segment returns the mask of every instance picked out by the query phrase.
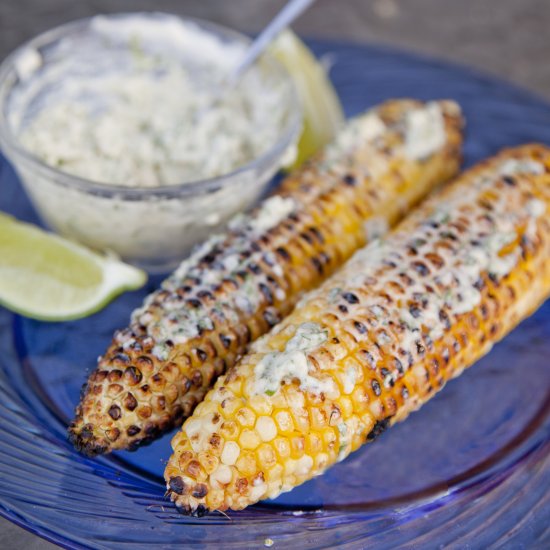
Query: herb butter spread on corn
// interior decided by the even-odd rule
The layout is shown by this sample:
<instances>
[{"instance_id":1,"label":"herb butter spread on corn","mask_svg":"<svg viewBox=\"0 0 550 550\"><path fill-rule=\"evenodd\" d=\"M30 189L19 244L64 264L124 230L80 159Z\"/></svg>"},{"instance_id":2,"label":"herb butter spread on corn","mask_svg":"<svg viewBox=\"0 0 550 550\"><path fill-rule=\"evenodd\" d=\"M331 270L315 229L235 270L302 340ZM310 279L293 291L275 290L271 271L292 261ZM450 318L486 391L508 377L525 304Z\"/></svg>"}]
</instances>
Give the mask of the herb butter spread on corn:
<instances>
[{"instance_id":1,"label":"herb butter spread on corn","mask_svg":"<svg viewBox=\"0 0 550 550\"><path fill-rule=\"evenodd\" d=\"M278 192L249 214L239 216L230 223L226 234L214 236L200 247L133 313L129 327L116 333L111 345L99 360L97 368L90 376L70 430L71 438L79 449L91 454L135 447L180 423L183 417L188 416L216 379L244 353L249 343L265 333L289 312L304 292L311 290L341 265L376 232L380 233L393 224L430 190L456 173L460 162L462 118L457 104L445 101L425 104L408 99L388 102L353 120L332 145L305 166L284 180ZM427 110L437 113L445 131L444 142L430 146L431 154L421 159L409 158L406 149L410 114ZM296 340L287 353L305 366ZM273 370L266 364L263 372L266 386L274 386ZM314 381L304 376L304 387L312 387Z\"/></svg>"},{"instance_id":2,"label":"herb butter spread on corn","mask_svg":"<svg viewBox=\"0 0 550 550\"><path fill-rule=\"evenodd\" d=\"M272 395L278 390L283 380L290 381L297 379L302 390L317 394L330 391L332 382L325 383L308 375L309 367L307 360L307 354L313 351L326 341L328 332L316 323L303 323L297 330L294 336L287 342L284 351L266 354L255 368L255 382L254 393Z\"/></svg>"},{"instance_id":3,"label":"herb butter spread on corn","mask_svg":"<svg viewBox=\"0 0 550 550\"><path fill-rule=\"evenodd\" d=\"M241 509L264 498L273 498L318 475L426 402L447 382L475 362L550 295L550 148L533 145L509 150L472 169L423 204L383 240L377 240L356 253L345 266L315 290L306 295L289 316L250 347L250 352L218 381L172 441L173 453L164 472L170 497L184 513L201 515L211 510ZM310 342L301 343L307 334L317 335ZM263 379L267 368L274 371Z\"/></svg>"}]
</instances>

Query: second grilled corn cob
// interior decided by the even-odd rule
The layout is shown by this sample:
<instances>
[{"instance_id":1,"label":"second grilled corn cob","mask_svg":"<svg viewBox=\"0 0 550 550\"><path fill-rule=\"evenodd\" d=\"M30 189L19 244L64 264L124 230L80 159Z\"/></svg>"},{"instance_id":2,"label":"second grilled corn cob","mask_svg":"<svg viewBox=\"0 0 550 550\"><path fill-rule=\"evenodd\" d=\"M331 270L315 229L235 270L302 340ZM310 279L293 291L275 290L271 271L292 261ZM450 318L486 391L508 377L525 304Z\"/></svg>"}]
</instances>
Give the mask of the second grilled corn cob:
<instances>
[{"instance_id":1,"label":"second grilled corn cob","mask_svg":"<svg viewBox=\"0 0 550 550\"><path fill-rule=\"evenodd\" d=\"M290 311L301 293L314 287L344 261L370 237L394 222L433 187L452 176L459 169L462 119L458 107L452 102L423 103L404 100L389 102L356 119L321 156L285 180L277 194L268 199L250 215L234 219L226 235L214 237L191 256L133 315L130 327L116 334L111 345L89 378L70 430L70 436L78 448L90 454L134 447L181 422L202 398L217 376L231 366L251 341L264 333Z\"/></svg>"},{"instance_id":2,"label":"second grilled corn cob","mask_svg":"<svg viewBox=\"0 0 550 550\"><path fill-rule=\"evenodd\" d=\"M550 295L550 148L528 146L508 151L468 172L443 192L429 200L383 241L374 242L356 254L345 267L300 302L292 313L268 334L254 343L249 354L218 381L172 441L174 452L164 473L171 498L186 513L200 515L210 510L241 509L264 498L274 497L319 474L366 442L375 439L386 427L402 419L435 394L450 379L458 375L543 302Z\"/></svg>"}]
</instances>

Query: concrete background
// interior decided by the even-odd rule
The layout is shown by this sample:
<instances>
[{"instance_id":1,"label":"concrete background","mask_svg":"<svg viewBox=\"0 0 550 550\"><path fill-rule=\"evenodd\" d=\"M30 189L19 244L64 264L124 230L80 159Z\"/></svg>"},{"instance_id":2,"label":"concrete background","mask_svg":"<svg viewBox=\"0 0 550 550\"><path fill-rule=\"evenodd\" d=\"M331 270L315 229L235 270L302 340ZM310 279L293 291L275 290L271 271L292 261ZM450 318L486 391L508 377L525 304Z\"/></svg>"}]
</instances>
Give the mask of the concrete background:
<instances>
[{"instance_id":1,"label":"concrete background","mask_svg":"<svg viewBox=\"0 0 550 550\"><path fill-rule=\"evenodd\" d=\"M294 27L302 36L321 37L342 40L379 42L433 55L472 66L522 85L550 99L550 0L318 0L314 6ZM63 22L97 13L154 9L210 19L243 31L258 31L283 4L284 0L9 0L0 0L0 59L22 42L40 32ZM0 550L43 550L55 547L0 518Z\"/></svg>"}]
</instances>

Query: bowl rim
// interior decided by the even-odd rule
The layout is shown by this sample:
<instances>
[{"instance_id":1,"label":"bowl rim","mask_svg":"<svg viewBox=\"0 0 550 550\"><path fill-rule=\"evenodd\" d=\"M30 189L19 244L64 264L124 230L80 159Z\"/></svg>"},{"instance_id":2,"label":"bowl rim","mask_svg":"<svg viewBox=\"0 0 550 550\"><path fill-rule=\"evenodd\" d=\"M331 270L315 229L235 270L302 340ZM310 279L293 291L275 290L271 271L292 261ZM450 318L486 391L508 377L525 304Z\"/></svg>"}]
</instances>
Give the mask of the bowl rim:
<instances>
[{"instance_id":1,"label":"bowl rim","mask_svg":"<svg viewBox=\"0 0 550 550\"><path fill-rule=\"evenodd\" d=\"M58 184L97 195L135 200L146 198L198 195L212 192L233 182L238 175L256 170L260 166L273 163L274 159L281 156L298 136L302 123L302 108L295 84L287 69L270 53L266 51L268 62L282 77L287 79L289 87L289 115L275 142L260 155L230 171L219 176L168 185L149 187L139 187L99 182L68 173L48 164L22 146L5 115L4 101L14 84L9 82L10 76L16 75L15 62L26 50L42 48L81 27L87 27L97 16L112 19L140 16L175 19L196 24L199 28L227 39L246 44L250 44L251 38L238 31L204 19L166 12L141 10L103 14L99 14L67 22L47 30L26 41L10 53L0 64L0 152L13 162L16 169L19 161L30 166Z\"/></svg>"}]
</instances>

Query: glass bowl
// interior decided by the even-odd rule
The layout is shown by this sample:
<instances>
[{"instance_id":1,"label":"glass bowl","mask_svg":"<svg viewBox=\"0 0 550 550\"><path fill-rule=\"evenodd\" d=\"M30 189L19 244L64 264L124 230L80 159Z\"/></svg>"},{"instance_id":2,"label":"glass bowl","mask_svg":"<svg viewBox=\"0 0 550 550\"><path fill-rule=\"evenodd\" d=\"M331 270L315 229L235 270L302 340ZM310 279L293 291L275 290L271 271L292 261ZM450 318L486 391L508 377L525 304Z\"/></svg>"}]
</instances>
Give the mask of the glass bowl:
<instances>
[{"instance_id":1,"label":"glass bowl","mask_svg":"<svg viewBox=\"0 0 550 550\"><path fill-rule=\"evenodd\" d=\"M274 174L280 169L295 145L301 125L301 110L290 75L268 54L250 72L265 90L278 90L277 105L282 108L272 121L277 140L250 162L219 177L158 187L133 187L101 183L75 176L47 164L22 146L18 137L20 128L35 116L53 94L58 93L59 83L50 77L37 86L35 76L57 67L55 63L69 59L71 75L94 75L103 71L122 70L133 54L135 34L144 31L139 45L153 55L168 54L164 34L174 34L177 25L200 30L216 38L224 52L241 53L249 42L247 37L232 30L203 21L159 13L131 13L88 18L57 27L27 42L10 55L0 66L0 146L18 173L33 204L45 224L59 233L96 249L113 251L124 259L156 272L165 271L175 266L194 245L218 230L235 214L253 205L265 191ZM187 51L189 40L176 41L169 54L184 62L188 59L195 61L202 55L200 44ZM169 32L162 33L164 24Z\"/></svg>"}]
</instances>

